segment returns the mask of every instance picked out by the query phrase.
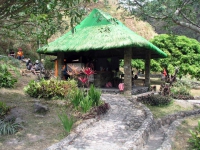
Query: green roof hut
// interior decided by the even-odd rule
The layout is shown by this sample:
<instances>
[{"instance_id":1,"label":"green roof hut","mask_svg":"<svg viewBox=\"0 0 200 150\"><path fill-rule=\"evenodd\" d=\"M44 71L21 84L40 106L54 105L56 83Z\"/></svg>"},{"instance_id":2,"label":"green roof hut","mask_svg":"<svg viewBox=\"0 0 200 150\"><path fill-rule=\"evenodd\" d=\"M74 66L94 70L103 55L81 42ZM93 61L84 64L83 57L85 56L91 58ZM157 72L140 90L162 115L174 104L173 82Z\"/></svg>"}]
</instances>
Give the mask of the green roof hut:
<instances>
[{"instance_id":1,"label":"green roof hut","mask_svg":"<svg viewBox=\"0 0 200 150\"><path fill-rule=\"evenodd\" d=\"M68 32L54 41L44 46L37 50L38 53L42 54L57 55L58 63L58 75L61 76L61 67L63 58L66 56L75 58L75 56L80 57L105 58L116 57L120 59L124 59L124 92L127 94L131 94L132 85L131 60L135 58L140 59L145 59L145 86L150 87L150 58L164 58L168 56L165 53L147 40L132 31L119 21L108 14L98 9L93 9L91 13L78 25L71 31Z\"/></svg>"}]
</instances>

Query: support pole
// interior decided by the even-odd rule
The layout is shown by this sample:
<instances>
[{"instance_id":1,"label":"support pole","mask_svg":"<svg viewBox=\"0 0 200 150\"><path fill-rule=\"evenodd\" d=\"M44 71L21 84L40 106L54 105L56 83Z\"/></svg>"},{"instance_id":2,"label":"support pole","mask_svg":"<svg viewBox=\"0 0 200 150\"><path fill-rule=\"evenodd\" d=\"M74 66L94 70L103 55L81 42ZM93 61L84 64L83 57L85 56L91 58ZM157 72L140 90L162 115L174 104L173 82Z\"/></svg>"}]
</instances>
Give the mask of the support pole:
<instances>
[{"instance_id":1,"label":"support pole","mask_svg":"<svg viewBox=\"0 0 200 150\"><path fill-rule=\"evenodd\" d=\"M132 92L132 75L131 71L132 69L131 65L132 55L132 48L127 48L125 49L124 50L124 94L130 96Z\"/></svg>"},{"instance_id":2,"label":"support pole","mask_svg":"<svg viewBox=\"0 0 200 150\"><path fill-rule=\"evenodd\" d=\"M64 56L63 53L58 52L57 55L57 64L58 68L57 66L58 70L58 79L60 79L61 80L63 76L62 73L62 69L64 60Z\"/></svg>"},{"instance_id":3,"label":"support pole","mask_svg":"<svg viewBox=\"0 0 200 150\"><path fill-rule=\"evenodd\" d=\"M146 51L145 64L145 86L150 88L150 63L151 55L150 51Z\"/></svg>"}]
</instances>

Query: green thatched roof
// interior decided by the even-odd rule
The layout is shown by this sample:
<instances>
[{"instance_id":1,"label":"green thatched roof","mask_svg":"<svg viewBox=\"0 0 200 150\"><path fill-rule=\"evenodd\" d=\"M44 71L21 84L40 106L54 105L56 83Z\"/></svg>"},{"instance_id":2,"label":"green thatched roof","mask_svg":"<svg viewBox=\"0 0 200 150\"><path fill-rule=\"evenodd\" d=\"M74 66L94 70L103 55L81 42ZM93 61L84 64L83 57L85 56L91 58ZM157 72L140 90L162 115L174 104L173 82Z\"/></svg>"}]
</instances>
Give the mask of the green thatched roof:
<instances>
[{"instance_id":1,"label":"green thatched roof","mask_svg":"<svg viewBox=\"0 0 200 150\"><path fill-rule=\"evenodd\" d=\"M58 52L80 52L84 51L105 50L111 50L118 49L126 47L134 47L132 52L139 51L150 50L154 57L165 57L167 56L164 52L154 45L128 28L119 21L115 19L108 14L98 9L94 9L80 24L75 27L75 32L73 33L70 31L47 45L37 50L38 53L49 54L55 54Z\"/></svg>"}]
</instances>

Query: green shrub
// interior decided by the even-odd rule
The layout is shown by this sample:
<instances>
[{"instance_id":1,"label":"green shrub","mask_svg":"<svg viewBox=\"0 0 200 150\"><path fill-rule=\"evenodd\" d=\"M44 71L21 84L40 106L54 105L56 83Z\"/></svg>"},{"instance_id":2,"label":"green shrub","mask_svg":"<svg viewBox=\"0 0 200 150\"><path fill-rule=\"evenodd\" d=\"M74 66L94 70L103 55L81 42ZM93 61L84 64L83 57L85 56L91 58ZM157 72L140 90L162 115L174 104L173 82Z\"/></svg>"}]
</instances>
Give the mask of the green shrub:
<instances>
[{"instance_id":1,"label":"green shrub","mask_svg":"<svg viewBox=\"0 0 200 150\"><path fill-rule=\"evenodd\" d=\"M90 86L89 92L88 90L88 95L93 102L93 106L99 106L100 102L101 102L100 99L101 95L101 91L95 88L93 84Z\"/></svg>"},{"instance_id":2,"label":"green shrub","mask_svg":"<svg viewBox=\"0 0 200 150\"><path fill-rule=\"evenodd\" d=\"M0 88L2 87L9 88L13 88L15 83L17 82L17 79L14 77L13 76L8 70L8 66L5 64L0 64Z\"/></svg>"},{"instance_id":3,"label":"green shrub","mask_svg":"<svg viewBox=\"0 0 200 150\"><path fill-rule=\"evenodd\" d=\"M5 57L0 57L0 62L3 63L7 64L7 66L12 66L18 68L20 68L21 67L20 62L19 60L12 57L11 57L3 56Z\"/></svg>"},{"instance_id":4,"label":"green shrub","mask_svg":"<svg viewBox=\"0 0 200 150\"><path fill-rule=\"evenodd\" d=\"M190 139L189 137L189 142L191 145L193 149L194 147L194 150L200 150L200 119L198 122L198 126L196 127L194 131L190 130L189 130L192 137Z\"/></svg>"},{"instance_id":5,"label":"green shrub","mask_svg":"<svg viewBox=\"0 0 200 150\"><path fill-rule=\"evenodd\" d=\"M69 134L75 121L73 116L69 117L64 113L60 114L58 116L61 121L64 128Z\"/></svg>"},{"instance_id":6,"label":"green shrub","mask_svg":"<svg viewBox=\"0 0 200 150\"><path fill-rule=\"evenodd\" d=\"M10 107L8 107L5 103L0 101L0 118L1 118L5 115L7 114L10 109Z\"/></svg>"},{"instance_id":7,"label":"green shrub","mask_svg":"<svg viewBox=\"0 0 200 150\"><path fill-rule=\"evenodd\" d=\"M170 103L172 100L171 98L167 96L157 95L150 95L146 96L140 97L136 100L144 104L150 105L153 106L162 106L170 104Z\"/></svg>"},{"instance_id":8,"label":"green shrub","mask_svg":"<svg viewBox=\"0 0 200 150\"><path fill-rule=\"evenodd\" d=\"M16 133L21 127L22 129L22 125L18 123L15 123L12 121L7 122L0 120L0 135L7 135Z\"/></svg>"},{"instance_id":9,"label":"green shrub","mask_svg":"<svg viewBox=\"0 0 200 150\"><path fill-rule=\"evenodd\" d=\"M93 101L88 97L90 96L86 96L86 98L85 96L81 102L80 101L80 106L83 112L85 113L91 109L93 104Z\"/></svg>"},{"instance_id":10,"label":"green shrub","mask_svg":"<svg viewBox=\"0 0 200 150\"><path fill-rule=\"evenodd\" d=\"M50 79L52 80L45 80L43 79L38 82L34 81L33 80L29 82L29 83L25 88L24 86L24 91L29 95L32 97L39 98L45 98L49 99L56 98L65 98L69 95L68 94L74 93L71 91L75 91L77 88L77 83L73 80L64 81L62 80L56 80Z\"/></svg>"},{"instance_id":11,"label":"green shrub","mask_svg":"<svg viewBox=\"0 0 200 150\"><path fill-rule=\"evenodd\" d=\"M84 100L84 94L82 90L78 89L79 90L76 90L74 94L71 98L71 102L76 109L77 109L81 102L82 101Z\"/></svg>"},{"instance_id":12,"label":"green shrub","mask_svg":"<svg viewBox=\"0 0 200 150\"><path fill-rule=\"evenodd\" d=\"M50 70L54 68L54 61L51 60L51 57L45 57L44 66L45 69Z\"/></svg>"},{"instance_id":13,"label":"green shrub","mask_svg":"<svg viewBox=\"0 0 200 150\"><path fill-rule=\"evenodd\" d=\"M191 86L186 82L180 81L176 81L178 82L174 83L170 90L171 90L171 94L174 95L190 95Z\"/></svg>"}]
</instances>

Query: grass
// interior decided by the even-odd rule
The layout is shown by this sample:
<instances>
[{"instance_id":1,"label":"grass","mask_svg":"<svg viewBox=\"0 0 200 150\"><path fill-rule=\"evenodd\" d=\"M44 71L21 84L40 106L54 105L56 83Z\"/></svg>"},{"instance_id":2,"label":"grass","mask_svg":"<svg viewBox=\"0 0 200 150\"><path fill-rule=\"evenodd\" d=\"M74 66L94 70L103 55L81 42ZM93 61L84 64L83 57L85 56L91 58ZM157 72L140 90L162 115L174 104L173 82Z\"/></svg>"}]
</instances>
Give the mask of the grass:
<instances>
[{"instance_id":1,"label":"grass","mask_svg":"<svg viewBox=\"0 0 200 150\"><path fill-rule=\"evenodd\" d=\"M9 150L17 149L18 150L30 149L31 150L38 150L45 149L55 143L59 141L68 135L65 131L59 118L58 114L64 111L67 113L74 113L71 108L64 105L60 101L45 101L41 100L41 103L48 106L50 111L44 116L40 114L33 113L34 111L33 105L34 105L36 99L31 98L24 93L22 89L27 84L31 77L27 77L23 76L25 77L20 78L19 81L14 89L7 89L1 88L0 93L0 101L5 102L9 106L18 110L18 115L25 121L24 125L25 129L21 130L13 135L0 136L0 149ZM79 116L77 114L75 118ZM78 122L81 122L80 118ZM76 122L74 127L77 125Z\"/></svg>"},{"instance_id":2,"label":"grass","mask_svg":"<svg viewBox=\"0 0 200 150\"><path fill-rule=\"evenodd\" d=\"M33 113L33 107L35 99L31 98L24 93L22 89L29 82L31 77L21 77L19 81L14 89L0 89L0 101L5 102L10 106L14 108L18 108L19 112L22 116L22 118L25 122L25 129L22 130L13 135L0 136L0 149L12 150L15 149L22 150L26 149L35 150L39 150L44 149L53 144L60 141L62 139L67 136L67 135L58 116L58 114L64 111L71 112L72 108L63 106L63 100L57 101L46 101L48 102L42 101L42 102L49 107L50 111L44 116L37 114ZM164 117L166 115L181 111L189 110L193 109L193 105L186 105L175 101L167 106L162 107L158 107L148 106L151 111L156 118ZM173 150L183 149L185 148L177 147L186 145L187 140L190 135L188 129L192 129L197 123L198 118L194 118L183 123L183 127L179 127L180 131L174 141L174 145L175 149ZM81 119L77 119L74 127L81 123ZM160 83L158 79L152 83L157 85ZM78 115L72 115L78 118ZM73 113L76 114L76 112Z\"/></svg>"},{"instance_id":3,"label":"grass","mask_svg":"<svg viewBox=\"0 0 200 150\"><path fill-rule=\"evenodd\" d=\"M194 130L194 129L198 124L199 117L192 117L194 118L189 118L185 119L177 129L175 137L173 139L172 150L190 150L192 149L189 143L188 144L188 140L191 136L190 131L189 133L189 129Z\"/></svg>"},{"instance_id":4,"label":"grass","mask_svg":"<svg viewBox=\"0 0 200 150\"><path fill-rule=\"evenodd\" d=\"M159 106L147 106L150 110L152 113L155 119L156 118L161 118L168 115L182 111L192 110L193 108L194 107L190 104L191 105L187 104L187 107L183 106L184 105L180 102L174 101L172 103L167 106L157 107Z\"/></svg>"}]
</instances>

